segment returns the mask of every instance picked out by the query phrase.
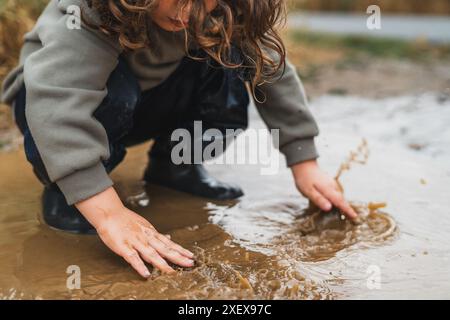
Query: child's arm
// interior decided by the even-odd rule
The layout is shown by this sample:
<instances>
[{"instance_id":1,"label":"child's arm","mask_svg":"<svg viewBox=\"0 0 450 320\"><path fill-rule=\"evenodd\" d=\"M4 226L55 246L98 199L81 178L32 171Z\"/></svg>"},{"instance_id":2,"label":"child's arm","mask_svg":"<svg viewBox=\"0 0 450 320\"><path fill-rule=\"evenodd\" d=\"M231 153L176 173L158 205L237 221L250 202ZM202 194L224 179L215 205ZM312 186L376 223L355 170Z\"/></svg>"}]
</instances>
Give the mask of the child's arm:
<instances>
[{"instance_id":1,"label":"child's arm","mask_svg":"<svg viewBox=\"0 0 450 320\"><path fill-rule=\"evenodd\" d=\"M125 207L114 189L111 187L106 190L88 199L75 204L77 208L96 229L103 242L113 251L122 257L143 277L148 278L150 274L143 261L144 260L164 272L170 273L175 271L168 264L165 259L184 267L192 267L194 263L193 259L194 255L189 251L174 243L167 237L161 234L145 219L139 215Z\"/></svg>"},{"instance_id":2,"label":"child's arm","mask_svg":"<svg viewBox=\"0 0 450 320\"><path fill-rule=\"evenodd\" d=\"M93 115L107 94L106 83L111 73L117 65L117 59L121 51L117 43L86 28L71 30L67 28L68 15L66 11L67 1L51 1L31 33L27 35L26 40L33 47L42 45L26 59L24 66L24 80L27 91L26 117L32 135L50 179L59 186L69 205L75 204L85 217L92 223L107 246L127 260L142 276L148 276L148 271L140 257L164 271L172 271L163 258L185 266L191 266L191 254L161 235L144 219L125 207L112 187L113 183L102 162L110 157L108 136L104 127Z\"/></svg>"},{"instance_id":3,"label":"child's arm","mask_svg":"<svg viewBox=\"0 0 450 320\"><path fill-rule=\"evenodd\" d=\"M300 192L324 211L330 211L333 205L339 208L350 218L356 217L356 213L345 200L335 181L321 170L316 161L318 157L314 139L319 133L317 124L308 107L308 103L303 86L294 66L287 59L285 71L281 78L276 77L274 83L263 85L262 89L265 93L267 99L264 104L256 102L256 107L269 129L279 129L279 149L286 156L287 164L292 170L296 185Z\"/></svg>"}]
</instances>

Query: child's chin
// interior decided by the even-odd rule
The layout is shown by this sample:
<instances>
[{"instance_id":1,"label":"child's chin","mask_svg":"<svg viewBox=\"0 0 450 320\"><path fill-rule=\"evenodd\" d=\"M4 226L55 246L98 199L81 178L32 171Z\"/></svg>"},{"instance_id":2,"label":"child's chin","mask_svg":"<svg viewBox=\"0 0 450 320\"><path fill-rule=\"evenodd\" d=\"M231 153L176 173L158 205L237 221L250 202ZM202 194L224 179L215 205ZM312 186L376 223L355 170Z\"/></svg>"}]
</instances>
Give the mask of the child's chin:
<instances>
[{"instance_id":1,"label":"child's chin","mask_svg":"<svg viewBox=\"0 0 450 320\"><path fill-rule=\"evenodd\" d=\"M174 27L170 30L169 31L175 32L179 32L185 30L185 28L183 27Z\"/></svg>"},{"instance_id":2,"label":"child's chin","mask_svg":"<svg viewBox=\"0 0 450 320\"><path fill-rule=\"evenodd\" d=\"M166 31L173 32L179 32L184 30L185 28L181 26L177 26L170 23L157 23L158 26L162 29Z\"/></svg>"}]
</instances>

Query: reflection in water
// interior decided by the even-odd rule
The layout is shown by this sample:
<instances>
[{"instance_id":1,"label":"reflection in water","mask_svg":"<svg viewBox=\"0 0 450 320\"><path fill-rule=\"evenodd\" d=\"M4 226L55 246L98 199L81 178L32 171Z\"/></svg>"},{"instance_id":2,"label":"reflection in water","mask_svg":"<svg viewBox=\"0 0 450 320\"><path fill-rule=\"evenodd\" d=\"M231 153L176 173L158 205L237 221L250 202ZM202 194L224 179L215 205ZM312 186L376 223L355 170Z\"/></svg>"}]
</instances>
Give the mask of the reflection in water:
<instances>
[{"instance_id":1,"label":"reflection in water","mask_svg":"<svg viewBox=\"0 0 450 320\"><path fill-rule=\"evenodd\" d=\"M276 176L260 176L258 166L210 165L212 172L223 179L238 182L246 191L246 196L239 202L210 202L162 188L143 185L138 181L146 164L146 144L130 150L126 160L113 175L119 193L129 207L146 217L162 232L170 234L174 240L197 254L197 265L191 269L180 270L174 275L162 275L154 269L152 280L144 281L123 261L108 250L97 237L72 235L51 230L38 222L41 187L33 175L21 151L0 155L0 298L54 298L91 299L105 298L126 299L203 299L220 298L305 299L421 297L449 297L449 205L444 186L450 183L450 169L437 159L389 144L378 138L386 123L375 124L371 112L358 114L358 126L343 122L341 127L325 118L340 119L346 111L347 98L341 101L333 100L333 109L325 114L321 108L315 110L325 129L319 144L322 156L322 165L331 172L336 171L348 152L358 144L362 136L367 137L372 152L365 166L354 166L340 178L348 199L362 201L351 203L362 217L357 224L344 220L339 212L325 213L313 208L295 190L289 170L283 169ZM68 290L66 268L75 264L81 268L81 290ZM371 290L367 285L368 271L373 265L381 270L381 290ZM370 128L369 132L348 132L351 128ZM260 121L254 121L253 126L262 127ZM415 113L406 112L405 117Z\"/></svg>"}]
</instances>

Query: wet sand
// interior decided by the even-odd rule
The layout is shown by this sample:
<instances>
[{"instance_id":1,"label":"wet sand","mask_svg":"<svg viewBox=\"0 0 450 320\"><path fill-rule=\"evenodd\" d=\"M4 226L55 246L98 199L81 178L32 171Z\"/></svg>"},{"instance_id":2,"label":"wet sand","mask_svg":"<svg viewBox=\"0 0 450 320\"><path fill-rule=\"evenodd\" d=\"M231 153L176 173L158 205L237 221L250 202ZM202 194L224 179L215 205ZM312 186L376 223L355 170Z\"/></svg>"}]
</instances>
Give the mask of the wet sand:
<instances>
[{"instance_id":1,"label":"wet sand","mask_svg":"<svg viewBox=\"0 0 450 320\"><path fill-rule=\"evenodd\" d=\"M341 177L346 195L365 217L359 226L340 219L338 214L325 214L307 212L308 202L295 190L290 173L282 162L279 174L262 176L257 165L209 165L211 172L222 179L239 183L247 193L239 202L212 202L153 186L144 187L139 180L145 167L147 144L129 150L126 160L112 175L121 196L131 209L145 216L162 232L170 233L173 239L197 253L198 261L196 268L181 270L175 275L161 275L155 271L151 280L144 281L123 261L112 253L94 236L77 236L51 230L39 222L41 186L34 176L21 150L0 155L0 298L9 299L164 299L259 298L263 299L424 298L450 298L450 201L448 195L450 176L448 133L442 128L439 143L423 134L425 147L417 150L402 133L393 131L392 126L398 126L389 110L390 100L380 100L380 116L376 117L368 108L356 114L355 105L370 103L349 97L326 97L313 102L313 110L322 126L322 135L318 142L321 155L320 163L331 174L335 174L341 163L364 137L369 141L370 155L366 165L355 165ZM431 105L433 100L419 103L417 107L400 111L399 119L406 120L400 125L415 133L417 123L406 119L437 119ZM81 290L68 290L66 268L72 265L80 266L81 273ZM437 111L442 120L423 124L427 129L445 125L450 109L447 101ZM387 203L387 208L367 210L370 203ZM252 112L252 127L263 128L262 124ZM405 98L408 105L418 100Z\"/></svg>"}]
</instances>

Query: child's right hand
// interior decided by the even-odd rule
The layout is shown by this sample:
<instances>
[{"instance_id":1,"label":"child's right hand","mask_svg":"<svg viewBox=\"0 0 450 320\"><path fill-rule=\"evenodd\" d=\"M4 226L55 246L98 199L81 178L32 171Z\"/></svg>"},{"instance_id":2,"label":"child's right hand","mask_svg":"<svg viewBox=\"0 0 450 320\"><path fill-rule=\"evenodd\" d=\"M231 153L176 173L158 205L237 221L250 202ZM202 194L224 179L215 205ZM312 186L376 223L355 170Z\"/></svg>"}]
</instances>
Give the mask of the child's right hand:
<instances>
[{"instance_id":1,"label":"child's right hand","mask_svg":"<svg viewBox=\"0 0 450 320\"><path fill-rule=\"evenodd\" d=\"M146 278L150 277L150 273L143 260L166 273L174 272L165 259L183 267L192 267L194 264L194 254L171 241L169 238L159 233L147 220L136 213L126 208L122 203L115 190L111 187L106 190L88 199L76 204L77 208L96 229L101 239L112 251L121 256L142 276Z\"/></svg>"}]
</instances>

